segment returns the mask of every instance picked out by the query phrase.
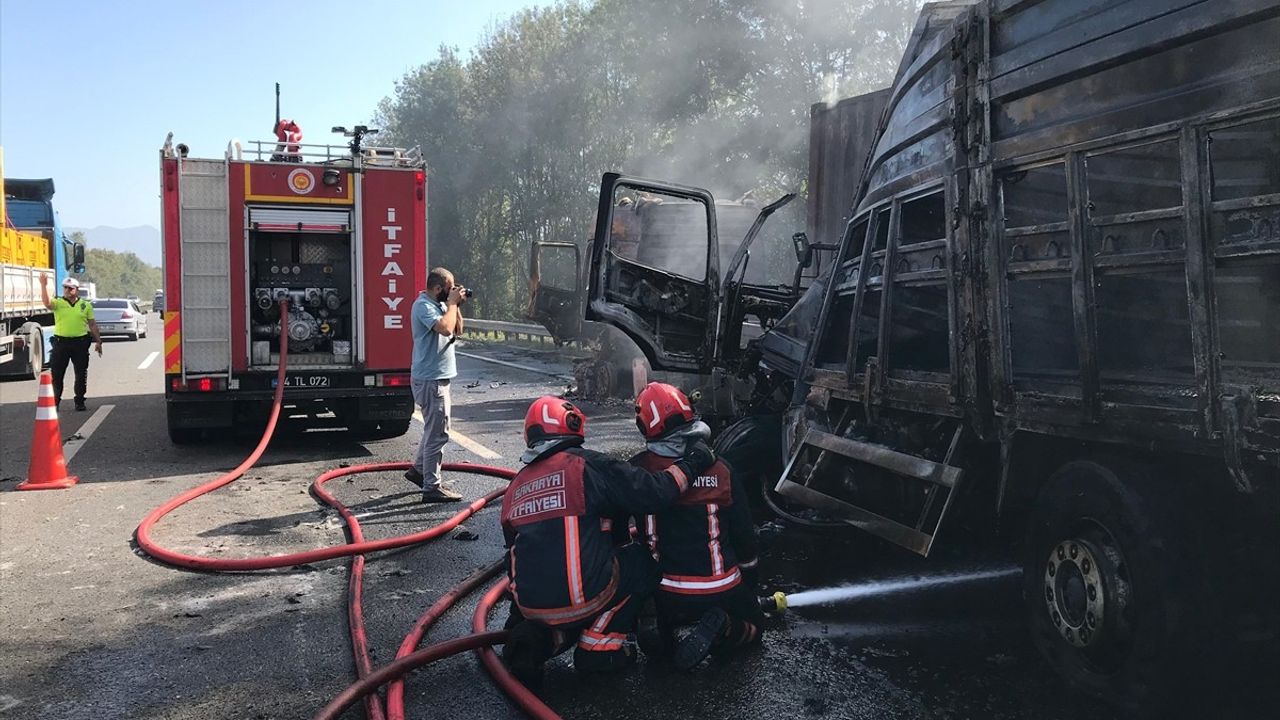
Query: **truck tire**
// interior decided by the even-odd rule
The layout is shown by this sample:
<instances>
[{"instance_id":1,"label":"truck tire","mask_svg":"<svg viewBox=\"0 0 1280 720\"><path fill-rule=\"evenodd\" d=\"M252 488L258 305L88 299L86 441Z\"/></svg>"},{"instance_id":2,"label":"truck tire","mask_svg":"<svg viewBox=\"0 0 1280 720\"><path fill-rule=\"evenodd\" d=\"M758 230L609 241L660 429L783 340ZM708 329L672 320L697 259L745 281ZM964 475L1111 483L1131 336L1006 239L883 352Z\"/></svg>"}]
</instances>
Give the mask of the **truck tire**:
<instances>
[{"instance_id":1,"label":"truck tire","mask_svg":"<svg viewBox=\"0 0 1280 720\"><path fill-rule=\"evenodd\" d=\"M33 325L28 328L28 354L31 377L38 381L44 369L44 336L42 328L37 325Z\"/></svg>"},{"instance_id":2,"label":"truck tire","mask_svg":"<svg viewBox=\"0 0 1280 720\"><path fill-rule=\"evenodd\" d=\"M1023 576L1024 604L1033 641L1047 661L1072 688L1120 707L1133 717L1158 715L1178 700L1181 690L1204 689L1203 678L1197 671L1211 615L1200 591L1206 584L1200 552L1192 536L1193 524L1183 521L1178 482L1168 478L1155 483L1147 467L1121 460L1105 461L1072 461L1056 471L1039 493L1029 518Z\"/></svg>"}]
</instances>

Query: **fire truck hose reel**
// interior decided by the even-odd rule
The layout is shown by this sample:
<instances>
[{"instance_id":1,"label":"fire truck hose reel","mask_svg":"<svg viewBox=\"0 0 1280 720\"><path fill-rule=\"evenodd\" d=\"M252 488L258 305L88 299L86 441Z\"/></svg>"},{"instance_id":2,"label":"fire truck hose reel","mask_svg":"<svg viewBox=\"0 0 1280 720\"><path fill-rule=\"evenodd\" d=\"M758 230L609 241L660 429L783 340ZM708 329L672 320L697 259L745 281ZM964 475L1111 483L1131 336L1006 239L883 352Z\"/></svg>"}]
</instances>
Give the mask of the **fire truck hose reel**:
<instances>
[{"instance_id":1,"label":"fire truck hose reel","mask_svg":"<svg viewBox=\"0 0 1280 720\"><path fill-rule=\"evenodd\" d=\"M185 503L237 480L262 457L273 435L282 408L290 333L281 332L276 389L267 425L257 446L237 467L207 483L176 496L147 515L134 532L138 548L162 564L202 571L247 571L290 567L341 557L354 557L349 592L352 643L360 680L328 705L317 717L335 717L363 696L370 717L380 719L384 717L382 702L375 692L379 686L404 675L408 671L454 654L502 642L506 632L478 633L410 652L430 624L461 597L502 571L502 562L497 562L463 581L426 612L402 645L399 660L373 671L362 615L364 553L399 548L441 537L503 494L505 488L499 488L476 500L444 522L414 534L365 542L356 516L323 487L333 479L361 473L406 470L410 462L359 465L331 470L316 478L311 487L312 494L338 511L345 521L353 542L297 553L251 558L211 558L184 554L160 546L150 535L158 520ZM530 716L550 720L559 717L519 684L499 663L497 668L488 668L496 683ZM491 466L448 463L443 466L445 471L470 473L510 480L516 473L510 469ZM403 719L403 691L388 693L390 718ZM279 311L283 317L289 313L289 296L279 301ZM486 615L499 598L491 592L492 600L481 607ZM505 591L505 582L496 587Z\"/></svg>"}]
</instances>

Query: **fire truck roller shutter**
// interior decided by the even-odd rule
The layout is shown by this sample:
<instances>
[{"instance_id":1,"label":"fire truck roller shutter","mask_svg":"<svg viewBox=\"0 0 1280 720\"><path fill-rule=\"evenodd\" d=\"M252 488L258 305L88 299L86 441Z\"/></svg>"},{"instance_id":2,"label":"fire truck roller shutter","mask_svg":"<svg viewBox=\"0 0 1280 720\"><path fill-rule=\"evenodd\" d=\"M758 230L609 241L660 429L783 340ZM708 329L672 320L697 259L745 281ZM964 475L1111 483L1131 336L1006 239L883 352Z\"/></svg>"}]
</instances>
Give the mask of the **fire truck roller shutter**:
<instances>
[{"instance_id":1,"label":"fire truck roller shutter","mask_svg":"<svg viewBox=\"0 0 1280 720\"><path fill-rule=\"evenodd\" d=\"M323 233L342 233L349 232L351 227L351 219L349 210L326 210L287 208L266 208L250 207L249 212L250 229L265 232L300 232Z\"/></svg>"}]
</instances>

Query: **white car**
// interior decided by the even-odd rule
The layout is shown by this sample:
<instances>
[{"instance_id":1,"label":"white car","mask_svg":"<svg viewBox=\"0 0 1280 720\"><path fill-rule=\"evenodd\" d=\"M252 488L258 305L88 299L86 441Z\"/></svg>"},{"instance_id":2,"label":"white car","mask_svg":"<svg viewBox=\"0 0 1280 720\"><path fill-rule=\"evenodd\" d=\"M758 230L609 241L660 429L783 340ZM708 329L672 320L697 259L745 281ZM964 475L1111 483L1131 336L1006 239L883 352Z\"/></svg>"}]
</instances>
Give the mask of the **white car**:
<instances>
[{"instance_id":1,"label":"white car","mask_svg":"<svg viewBox=\"0 0 1280 720\"><path fill-rule=\"evenodd\" d=\"M94 317L101 336L128 336L130 340L135 341L147 335L147 316L140 309L133 299L106 298L93 301Z\"/></svg>"}]
</instances>

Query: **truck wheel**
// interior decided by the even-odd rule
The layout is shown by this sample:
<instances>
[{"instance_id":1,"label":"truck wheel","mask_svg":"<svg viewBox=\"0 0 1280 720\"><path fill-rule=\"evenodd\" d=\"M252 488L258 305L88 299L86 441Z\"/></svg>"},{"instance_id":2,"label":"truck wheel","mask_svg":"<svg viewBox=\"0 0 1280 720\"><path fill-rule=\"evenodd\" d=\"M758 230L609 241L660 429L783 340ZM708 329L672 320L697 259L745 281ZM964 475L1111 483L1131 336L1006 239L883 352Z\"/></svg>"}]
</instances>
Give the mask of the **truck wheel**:
<instances>
[{"instance_id":1,"label":"truck wheel","mask_svg":"<svg viewBox=\"0 0 1280 720\"><path fill-rule=\"evenodd\" d=\"M1190 531L1192 524L1180 522L1178 483L1170 478L1155 483L1143 467L1124 462L1074 461L1057 470L1037 497L1030 517L1023 571L1024 601L1033 641L1052 667L1075 689L1123 708L1133 715L1157 714L1177 698L1179 690L1202 687L1196 672L1207 616L1195 589L1206 583Z\"/></svg>"},{"instance_id":2,"label":"truck wheel","mask_svg":"<svg viewBox=\"0 0 1280 720\"><path fill-rule=\"evenodd\" d=\"M28 356L32 379L39 380L44 368L44 337L42 329L37 325L29 330L28 341Z\"/></svg>"}]
</instances>

